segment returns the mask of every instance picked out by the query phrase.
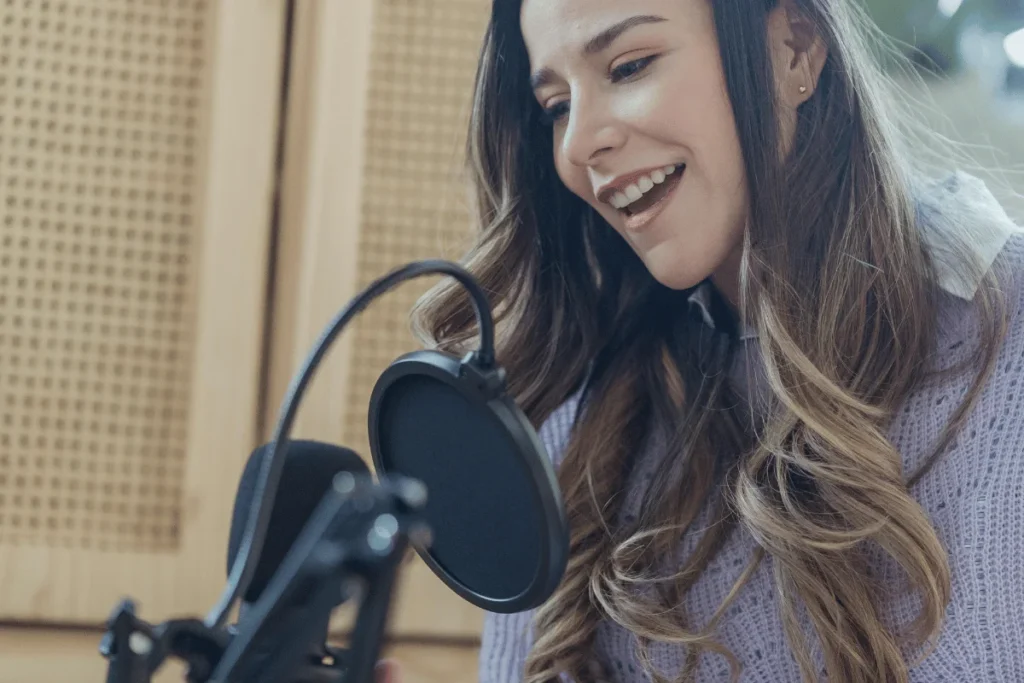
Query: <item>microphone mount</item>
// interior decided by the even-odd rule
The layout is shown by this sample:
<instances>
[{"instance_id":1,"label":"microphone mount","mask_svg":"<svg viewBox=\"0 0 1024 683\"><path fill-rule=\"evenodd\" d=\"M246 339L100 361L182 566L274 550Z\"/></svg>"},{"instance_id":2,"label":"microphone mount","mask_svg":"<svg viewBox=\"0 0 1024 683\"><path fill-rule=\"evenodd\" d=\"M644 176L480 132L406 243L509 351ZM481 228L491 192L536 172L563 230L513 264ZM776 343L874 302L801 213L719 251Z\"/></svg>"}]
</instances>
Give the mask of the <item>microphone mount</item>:
<instances>
[{"instance_id":1,"label":"microphone mount","mask_svg":"<svg viewBox=\"0 0 1024 683\"><path fill-rule=\"evenodd\" d=\"M148 683L169 658L186 662L188 683L367 683L372 681L400 564L410 546L429 546L431 533L418 514L427 499L424 485L409 478L391 477L374 484L371 478L344 472L338 475L258 600L247 609L235 628L212 627L197 619L175 619L154 626L138 617L135 604L129 599L122 600L111 615L99 651L109 660L107 683ZM323 656L308 655L308 643L318 637L317 626L328 620L333 608L354 598L360 601L349 649L326 648ZM298 602L300 610L288 612Z\"/></svg>"}]
</instances>

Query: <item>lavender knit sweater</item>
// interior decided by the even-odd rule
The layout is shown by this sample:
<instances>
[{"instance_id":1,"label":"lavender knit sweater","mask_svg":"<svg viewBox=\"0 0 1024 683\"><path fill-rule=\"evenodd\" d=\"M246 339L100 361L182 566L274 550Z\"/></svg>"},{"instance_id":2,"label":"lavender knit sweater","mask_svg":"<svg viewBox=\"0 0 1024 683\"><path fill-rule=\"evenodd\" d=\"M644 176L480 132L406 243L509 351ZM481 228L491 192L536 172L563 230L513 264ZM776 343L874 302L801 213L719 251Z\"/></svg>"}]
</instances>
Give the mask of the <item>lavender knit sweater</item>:
<instances>
[{"instance_id":1,"label":"lavender knit sweater","mask_svg":"<svg viewBox=\"0 0 1024 683\"><path fill-rule=\"evenodd\" d=\"M1013 315L994 375L953 446L913 490L949 552L952 575L952 597L936 651L910 671L913 683L1024 682L1024 239L974 179L958 176L960 182L943 188L923 201L926 218L949 202L976 211L979 254L990 263L998 252L1013 274L1003 283ZM742 683L800 682L800 671L785 638L773 581L771 557L765 559L723 618L717 636L740 659ZM893 422L889 435L903 457L904 472L914 472L971 383L966 376L944 384L921 388L907 400ZM531 642L531 613L486 616L479 665L481 683L519 683ZM685 598L686 609L697 623L705 623L723 601L755 549L755 542L739 528ZM959 282L950 270L943 276L940 336L937 341L938 363L944 366L961 361L968 352L976 332L970 301L976 283ZM606 620L598 628L594 656L602 678L619 683L647 680L634 657L635 638L623 628ZM540 435L557 466L569 437L579 398L575 396L558 409L541 428ZM677 675L683 662L682 649L658 644L653 649L654 664L667 676ZM730 681L727 660L710 653L701 656L699 682ZM654 456L644 455L628 484L624 514L636 509L639 478L647 477L656 463ZM909 595L884 606L888 623L908 623L916 613L916 601ZM901 584L901 575L893 561L879 554L871 572L894 589ZM756 353L749 351L733 371L736 382L758 386ZM679 551L684 558L696 544L695 534L688 534ZM812 638L812 654L822 671L820 652Z\"/></svg>"}]
</instances>

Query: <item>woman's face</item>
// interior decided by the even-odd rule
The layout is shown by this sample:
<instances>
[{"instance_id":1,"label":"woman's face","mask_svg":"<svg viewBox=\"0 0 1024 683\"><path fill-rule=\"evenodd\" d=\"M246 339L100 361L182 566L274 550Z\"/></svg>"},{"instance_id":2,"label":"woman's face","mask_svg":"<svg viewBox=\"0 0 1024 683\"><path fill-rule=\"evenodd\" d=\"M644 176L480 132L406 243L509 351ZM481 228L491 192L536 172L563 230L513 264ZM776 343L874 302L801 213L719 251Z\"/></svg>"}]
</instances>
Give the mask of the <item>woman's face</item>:
<instances>
[{"instance_id":1,"label":"woman's face","mask_svg":"<svg viewBox=\"0 0 1024 683\"><path fill-rule=\"evenodd\" d=\"M535 97L552 122L555 166L564 185L589 204L629 243L658 281L671 288L686 289L713 275L735 278L748 204L743 160L724 79L710 4L703 0L523 0L520 24L529 56Z\"/></svg>"}]
</instances>

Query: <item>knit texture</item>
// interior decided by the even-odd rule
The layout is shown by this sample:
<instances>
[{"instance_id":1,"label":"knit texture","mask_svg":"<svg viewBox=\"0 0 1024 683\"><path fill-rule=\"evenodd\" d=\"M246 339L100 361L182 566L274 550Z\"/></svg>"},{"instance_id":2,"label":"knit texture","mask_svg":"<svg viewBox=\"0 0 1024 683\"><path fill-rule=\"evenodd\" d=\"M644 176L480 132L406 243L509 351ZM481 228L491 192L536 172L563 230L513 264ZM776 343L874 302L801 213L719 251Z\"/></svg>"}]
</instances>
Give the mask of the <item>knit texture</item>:
<instances>
[{"instance_id":1,"label":"knit texture","mask_svg":"<svg viewBox=\"0 0 1024 683\"><path fill-rule=\"evenodd\" d=\"M911 491L927 513L949 553L953 592L936 651L910 671L913 683L1024 681L1024 313L1024 237L1013 235L998 256L1009 274L1002 282L1012 316L995 371L953 445ZM800 670L785 638L769 557L761 564L719 624L718 637L740 660L742 683L800 682ZM920 387L907 400L891 425L890 438L902 455L904 473L912 473L925 458L969 388L972 377L965 376ZM478 672L482 683L517 683L523 679L524 664L531 645L532 613L486 616ZM685 598L687 611L697 623L706 623L734 584L757 546L749 534L739 528ZM935 362L943 368L964 360L977 340L977 324L971 303L943 290ZM607 620L598 627L594 654L606 680L621 683L647 680L634 655L636 640L630 632ZM916 614L918 600L901 589L905 582L895 563L881 554L872 561L871 571L896 596L882 609L888 623L908 624ZM561 406L538 430L557 467L567 445L577 406L578 395ZM684 661L682 648L655 644L652 653L655 666L667 676L677 676ZM729 665L723 657L706 652L700 659L698 682L730 681ZM653 468L654 457L644 455L628 482L625 515L637 504L635 493ZM748 353L738 372L740 382L759 361ZM696 534L687 534L679 554L684 558L696 544ZM813 646L812 653L822 672L820 650Z\"/></svg>"}]
</instances>

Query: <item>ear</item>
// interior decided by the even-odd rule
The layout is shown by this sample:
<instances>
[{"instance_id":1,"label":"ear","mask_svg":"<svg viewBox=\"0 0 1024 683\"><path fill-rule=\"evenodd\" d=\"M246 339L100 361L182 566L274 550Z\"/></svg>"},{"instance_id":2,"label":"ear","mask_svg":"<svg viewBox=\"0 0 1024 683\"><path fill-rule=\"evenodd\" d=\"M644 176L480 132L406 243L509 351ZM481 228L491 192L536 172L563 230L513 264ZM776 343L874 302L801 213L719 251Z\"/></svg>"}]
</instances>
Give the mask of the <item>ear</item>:
<instances>
[{"instance_id":1,"label":"ear","mask_svg":"<svg viewBox=\"0 0 1024 683\"><path fill-rule=\"evenodd\" d=\"M812 96L815 91L827 57L827 48L824 41L818 34L812 22L801 13L792 0L779 0L775 8L770 12L768 20L768 40L772 55L777 92L780 105L794 111Z\"/></svg>"}]
</instances>

